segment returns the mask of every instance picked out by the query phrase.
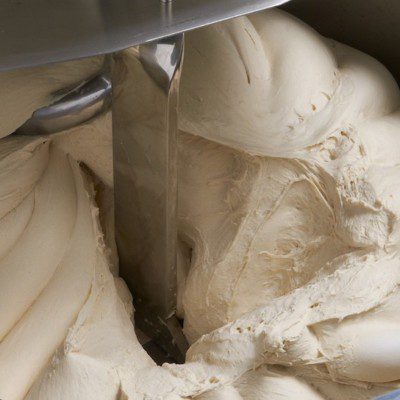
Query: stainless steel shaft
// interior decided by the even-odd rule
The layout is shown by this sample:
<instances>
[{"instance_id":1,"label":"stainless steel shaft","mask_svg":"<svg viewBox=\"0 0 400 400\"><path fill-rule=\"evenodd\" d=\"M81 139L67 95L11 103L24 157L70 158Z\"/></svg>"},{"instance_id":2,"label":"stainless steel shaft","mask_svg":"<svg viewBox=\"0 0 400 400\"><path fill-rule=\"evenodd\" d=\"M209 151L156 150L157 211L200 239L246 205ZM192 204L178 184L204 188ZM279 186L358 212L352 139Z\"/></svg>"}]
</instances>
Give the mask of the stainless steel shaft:
<instances>
[{"instance_id":1,"label":"stainless steel shaft","mask_svg":"<svg viewBox=\"0 0 400 400\"><path fill-rule=\"evenodd\" d=\"M115 211L116 238L120 262L120 271L133 293L136 312L136 322L138 327L164 347L172 357L181 361L186 348L186 343L175 315L176 300L177 186L177 119L178 89L183 50L183 34L182 34L132 48L127 52L115 54L112 64L113 102L113 134Z\"/></svg>"}]
</instances>

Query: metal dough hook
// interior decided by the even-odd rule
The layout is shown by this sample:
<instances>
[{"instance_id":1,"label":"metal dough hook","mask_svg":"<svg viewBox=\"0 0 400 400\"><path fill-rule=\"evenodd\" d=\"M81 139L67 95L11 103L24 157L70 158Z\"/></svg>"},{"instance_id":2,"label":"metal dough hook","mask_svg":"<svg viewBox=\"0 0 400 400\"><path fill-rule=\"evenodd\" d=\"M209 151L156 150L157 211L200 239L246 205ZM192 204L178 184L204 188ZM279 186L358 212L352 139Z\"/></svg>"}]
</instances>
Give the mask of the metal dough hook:
<instances>
[{"instance_id":1,"label":"metal dough hook","mask_svg":"<svg viewBox=\"0 0 400 400\"><path fill-rule=\"evenodd\" d=\"M118 63L123 62L117 55L113 64L113 142L116 239L120 261L120 272L133 292L137 326L165 349L176 361L183 361L188 346L176 315L176 301L177 279L176 269L177 239L177 116L179 82L183 51L183 34L136 47L134 54L135 58L129 68L122 68L123 74L119 73ZM131 73L130 67L137 73ZM130 86L130 91L123 89Z\"/></svg>"},{"instance_id":2,"label":"metal dough hook","mask_svg":"<svg viewBox=\"0 0 400 400\"><path fill-rule=\"evenodd\" d=\"M30 119L25 122L16 132L18 134L32 135L56 133L73 127L85 122L93 118L111 107L111 91L112 87L110 78L108 74L103 73L81 84L77 87L70 91L60 99L49 106L43 107L35 111Z\"/></svg>"},{"instance_id":3,"label":"metal dough hook","mask_svg":"<svg viewBox=\"0 0 400 400\"><path fill-rule=\"evenodd\" d=\"M67 6L47 0L31 0L23 3L5 0L0 6L0 71L117 52L107 65L111 75L104 72L75 88L53 104L38 110L16 133L30 135L55 133L87 121L109 108L111 101L113 118L113 143L116 240L119 254L121 275L133 293L136 325L165 350L175 361L183 361L188 346L175 312L177 283L176 264L177 230L177 117L179 82L183 53L183 32L192 29L282 4L288 0L141 0L115 0L111 2L71 0ZM132 48L132 59L126 64L119 50ZM2 32L6 32L8 39L2 40ZM25 40L29 36L36 40Z\"/></svg>"},{"instance_id":4,"label":"metal dough hook","mask_svg":"<svg viewBox=\"0 0 400 400\"><path fill-rule=\"evenodd\" d=\"M38 109L15 133L26 135L51 134L73 127L89 120L108 109L112 103L113 129L114 190L116 238L120 263L120 272L134 295L136 325L166 351L174 360L183 362L188 345L179 322L175 315L177 279L176 274L177 218L177 115L179 82L183 51L183 34L134 47L133 52L136 62L134 75L129 69L119 68L120 58L118 54L106 65L111 65L111 75L103 73L82 84L51 105Z\"/></svg>"}]
</instances>

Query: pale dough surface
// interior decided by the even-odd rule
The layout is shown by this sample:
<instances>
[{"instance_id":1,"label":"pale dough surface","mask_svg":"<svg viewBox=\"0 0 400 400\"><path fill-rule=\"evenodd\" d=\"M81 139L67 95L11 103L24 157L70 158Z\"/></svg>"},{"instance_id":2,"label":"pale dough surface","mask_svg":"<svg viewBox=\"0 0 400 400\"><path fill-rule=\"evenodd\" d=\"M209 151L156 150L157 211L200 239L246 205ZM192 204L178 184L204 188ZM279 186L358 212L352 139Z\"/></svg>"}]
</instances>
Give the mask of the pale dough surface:
<instances>
[{"instance_id":1,"label":"pale dough surface","mask_svg":"<svg viewBox=\"0 0 400 400\"><path fill-rule=\"evenodd\" d=\"M125 400L129 399L270 400L288 399L327 400L369 399L399 385L400 377L400 259L399 255L400 177L400 94L394 79L380 63L363 53L324 38L298 20L280 11L269 11L188 33L181 91L179 150L179 313L185 320L185 332L192 344L185 364L156 367L137 341L131 319L131 297L122 280L116 278L118 263L113 242L111 120L109 114L53 138L7 138L35 109L57 98L57 91L94 75L104 60L97 58L1 75L0 140L0 398L7 400ZM133 56L128 51L121 57L128 68Z\"/></svg>"}]
</instances>

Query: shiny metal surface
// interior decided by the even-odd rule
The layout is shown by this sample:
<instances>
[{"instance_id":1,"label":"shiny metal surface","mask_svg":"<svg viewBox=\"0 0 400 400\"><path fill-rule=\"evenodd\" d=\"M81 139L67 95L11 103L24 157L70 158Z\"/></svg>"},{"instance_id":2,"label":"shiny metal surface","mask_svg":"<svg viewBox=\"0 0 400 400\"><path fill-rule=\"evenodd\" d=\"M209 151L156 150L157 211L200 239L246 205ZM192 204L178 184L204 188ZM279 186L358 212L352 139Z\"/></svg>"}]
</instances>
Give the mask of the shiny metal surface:
<instances>
[{"instance_id":1,"label":"shiny metal surface","mask_svg":"<svg viewBox=\"0 0 400 400\"><path fill-rule=\"evenodd\" d=\"M352 46L365 52L377 58L389 69L400 83L400 53L398 49L400 42L400 30L399 26L400 16L400 0L293 0L282 8L297 16L313 27L319 32L324 35Z\"/></svg>"},{"instance_id":2,"label":"shiny metal surface","mask_svg":"<svg viewBox=\"0 0 400 400\"><path fill-rule=\"evenodd\" d=\"M108 75L102 74L92 79L76 88L51 105L39 109L35 111L30 119L15 132L18 134L33 135L55 133L75 126L87 121L110 107L111 101L111 81Z\"/></svg>"},{"instance_id":3,"label":"shiny metal surface","mask_svg":"<svg viewBox=\"0 0 400 400\"><path fill-rule=\"evenodd\" d=\"M177 108L179 80L183 49L183 34L175 36L133 48L131 58L125 53L115 55L112 70L113 92L113 132L115 219L116 239L120 261L120 273L133 293L136 312L135 317L137 326L165 349L177 360L182 361L187 346L178 321L175 316L177 279L176 271L177 219Z\"/></svg>"},{"instance_id":4,"label":"shiny metal surface","mask_svg":"<svg viewBox=\"0 0 400 400\"><path fill-rule=\"evenodd\" d=\"M112 72L113 88L113 123L116 238L120 257L121 273L134 293L137 325L165 348L177 360L182 361L187 344L175 314L176 300L176 263L177 151L176 147L178 86L183 46L183 36L177 33L284 3L289 0L175 0L169 3L156 0L71 0L66 3L49 0L8 0L0 3L0 71L108 53L134 46L135 63L123 66L123 56L117 54ZM85 99L78 90L51 106L39 110L17 133L48 133L64 129L86 120L102 110L106 103L100 105L97 89L93 85L89 88L95 93L85 92Z\"/></svg>"},{"instance_id":5,"label":"shiny metal surface","mask_svg":"<svg viewBox=\"0 0 400 400\"><path fill-rule=\"evenodd\" d=\"M0 5L0 71L73 59L112 52L216 22L281 4L288 0L175 0L169 3L163 3L158 0L70 0L66 1L56 0L1 0Z\"/></svg>"},{"instance_id":6,"label":"shiny metal surface","mask_svg":"<svg viewBox=\"0 0 400 400\"><path fill-rule=\"evenodd\" d=\"M397 391L394 391L378 398L375 400L400 400L400 390L395 390Z\"/></svg>"}]
</instances>

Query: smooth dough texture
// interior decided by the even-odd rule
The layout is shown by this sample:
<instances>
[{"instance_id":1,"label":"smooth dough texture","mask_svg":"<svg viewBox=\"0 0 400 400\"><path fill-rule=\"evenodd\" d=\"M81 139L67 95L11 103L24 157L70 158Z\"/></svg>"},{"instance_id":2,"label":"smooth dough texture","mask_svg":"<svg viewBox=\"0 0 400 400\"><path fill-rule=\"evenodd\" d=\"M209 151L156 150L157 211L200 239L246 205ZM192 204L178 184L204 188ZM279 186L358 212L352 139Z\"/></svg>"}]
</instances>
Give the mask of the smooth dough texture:
<instances>
[{"instance_id":1,"label":"smooth dough texture","mask_svg":"<svg viewBox=\"0 0 400 400\"><path fill-rule=\"evenodd\" d=\"M98 221L98 211L93 202L93 188L77 163L47 139L9 137L2 142L0 160L2 175L3 199L13 199L14 203L0 221L2 257L0 263L0 398L5 399L74 399L114 399L118 394L122 373L130 380L136 370L153 364L137 341L130 317L132 313L131 298L123 282L111 275ZM25 182L14 178L28 169L36 173Z\"/></svg>"},{"instance_id":2,"label":"smooth dough texture","mask_svg":"<svg viewBox=\"0 0 400 400\"><path fill-rule=\"evenodd\" d=\"M112 225L112 163L110 114L53 137L28 138L9 136L36 109L57 97L57 91L92 76L103 65L101 57L0 75L0 140L0 398L4 400L175 400L193 398L201 400L367 400L400 385L400 258L398 251L400 240L400 93L394 79L377 60L346 46L326 39L301 22L282 11L272 10L187 33L181 91L179 149L179 273L178 310L191 345L185 364L156 366L139 344L133 329L131 296L119 277ZM120 58L128 69L134 55L127 51Z\"/></svg>"},{"instance_id":3,"label":"smooth dough texture","mask_svg":"<svg viewBox=\"0 0 400 400\"><path fill-rule=\"evenodd\" d=\"M26 137L10 136L1 140L0 147L0 392L0 398L9 400L26 399L115 399L119 394L121 380L130 380L138 369L155 365L137 341L131 319L133 311L130 293L121 279L112 276L110 269L116 274L118 265L113 240L112 211L112 170L111 115L108 113L85 125L50 137ZM101 57L0 74L1 87L0 136L9 135L31 115L34 110L57 99L59 89L67 89L87 79L99 71L104 61ZM92 181L96 184L96 203ZM101 233L100 220L106 237ZM100 218L97 204L101 205ZM82 168L90 171L90 177Z\"/></svg>"}]
</instances>

